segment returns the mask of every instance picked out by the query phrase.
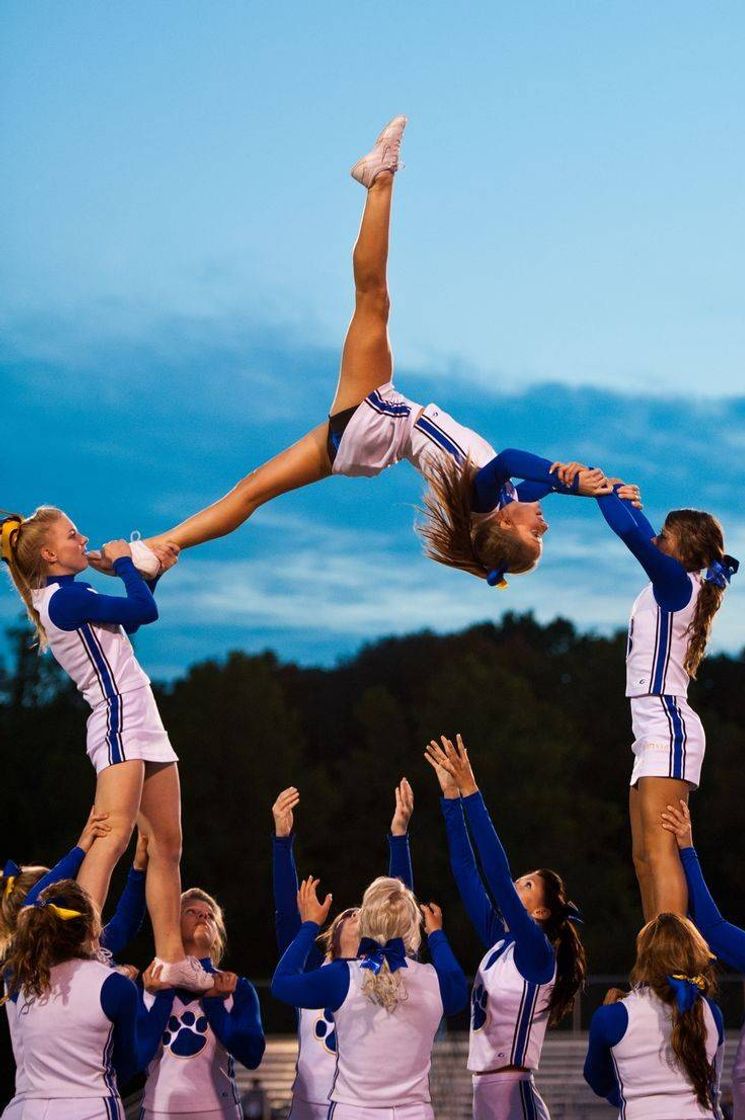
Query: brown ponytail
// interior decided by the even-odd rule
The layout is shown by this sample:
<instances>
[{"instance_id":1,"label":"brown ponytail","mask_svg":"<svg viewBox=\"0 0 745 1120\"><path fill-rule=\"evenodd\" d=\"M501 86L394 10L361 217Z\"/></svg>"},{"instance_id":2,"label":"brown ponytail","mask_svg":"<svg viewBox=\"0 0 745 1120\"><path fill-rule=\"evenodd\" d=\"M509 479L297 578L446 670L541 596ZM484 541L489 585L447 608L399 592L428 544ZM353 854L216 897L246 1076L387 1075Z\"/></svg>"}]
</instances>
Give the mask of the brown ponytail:
<instances>
[{"instance_id":1,"label":"brown ponytail","mask_svg":"<svg viewBox=\"0 0 745 1120\"><path fill-rule=\"evenodd\" d=\"M642 928L637 938L637 958L630 977L632 984L647 986L670 1010L672 1024L671 1045L676 1061L691 1082L699 1104L706 1109L715 1109L714 1085L715 1077L714 1065L709 1062L706 1050L707 1030L704 1015L704 1001L698 997L688 1011L680 1012L669 977L676 975L694 979L703 996L710 996L717 990L712 955L707 944L691 921L675 913L662 913Z\"/></svg>"},{"instance_id":2,"label":"brown ponytail","mask_svg":"<svg viewBox=\"0 0 745 1120\"><path fill-rule=\"evenodd\" d=\"M690 509L672 510L666 517L663 531L670 531L674 538L675 555L688 572L697 572L724 558L724 545L722 529L717 519L706 512ZM704 579L701 586L688 632L689 638L684 667L691 678L695 679L698 667L704 656L714 617L722 602L725 590Z\"/></svg>"},{"instance_id":3,"label":"brown ponytail","mask_svg":"<svg viewBox=\"0 0 745 1120\"><path fill-rule=\"evenodd\" d=\"M35 629L39 648L44 649L47 643L46 635L38 612L33 604L32 591L43 586L46 574L45 565L40 553L50 526L62 515L62 511L52 506L41 506L27 519L18 514L5 514L3 518L2 547L2 558L8 563L11 579L23 600L30 620ZM17 520L18 526L12 525Z\"/></svg>"},{"instance_id":4,"label":"brown ponytail","mask_svg":"<svg viewBox=\"0 0 745 1120\"><path fill-rule=\"evenodd\" d=\"M549 1026L555 1026L573 1010L577 994L584 987L587 971L586 954L573 918L579 913L566 897L566 889L562 879L554 870L542 869L537 872L544 886L544 906L549 909L550 915L542 924L544 931L556 950L557 976L549 1005Z\"/></svg>"},{"instance_id":5,"label":"brown ponytail","mask_svg":"<svg viewBox=\"0 0 745 1120\"><path fill-rule=\"evenodd\" d=\"M40 997L51 988L51 967L72 959L90 959L93 955L92 943L99 937L101 928L98 910L85 890L73 880L62 880L42 891L36 904L23 909L18 920L15 936L5 964L10 980L10 996L21 991L25 997Z\"/></svg>"},{"instance_id":6,"label":"brown ponytail","mask_svg":"<svg viewBox=\"0 0 745 1120\"><path fill-rule=\"evenodd\" d=\"M426 554L438 563L457 568L484 579L490 570L499 569L517 574L529 571L536 565L537 549L497 522L496 518L474 515L472 507L472 489L478 469L469 459L462 465L449 461L437 462L428 467L427 476L429 487L423 497L425 521L416 528L424 540Z\"/></svg>"}]
</instances>

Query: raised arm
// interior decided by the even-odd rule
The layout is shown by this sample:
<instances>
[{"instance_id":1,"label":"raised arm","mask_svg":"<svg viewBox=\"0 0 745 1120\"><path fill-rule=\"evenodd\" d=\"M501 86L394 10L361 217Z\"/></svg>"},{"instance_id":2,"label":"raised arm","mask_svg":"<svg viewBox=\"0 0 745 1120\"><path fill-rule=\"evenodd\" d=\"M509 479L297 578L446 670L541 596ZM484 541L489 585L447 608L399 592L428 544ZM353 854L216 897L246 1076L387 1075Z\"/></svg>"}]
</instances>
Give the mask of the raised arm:
<instances>
[{"instance_id":1,"label":"raised arm","mask_svg":"<svg viewBox=\"0 0 745 1120\"><path fill-rule=\"evenodd\" d=\"M596 468L583 468L574 474L572 482L567 485L560 480L550 460L519 449L505 449L478 471L473 484L473 511L477 513L490 512L498 505L503 488L513 477L523 480L527 484L516 488L520 501L535 501L549 493L583 496L596 496L605 489L603 472Z\"/></svg>"},{"instance_id":2,"label":"raised arm","mask_svg":"<svg viewBox=\"0 0 745 1120\"><path fill-rule=\"evenodd\" d=\"M494 906L483 884L468 834L457 784L438 761L443 753L442 748L433 740L428 746L425 757L435 771L442 791L441 807L445 821L446 833L451 869L466 911L483 945L488 948L505 935L506 929L501 913Z\"/></svg>"},{"instance_id":3,"label":"raised arm","mask_svg":"<svg viewBox=\"0 0 745 1120\"><path fill-rule=\"evenodd\" d=\"M94 805L91 811L76 846L72 849L30 889L24 901L24 906L32 906L45 888L65 879L76 879L84 858L98 836L107 836L112 827L108 824L108 812L97 812Z\"/></svg>"},{"instance_id":4,"label":"raised arm","mask_svg":"<svg viewBox=\"0 0 745 1120\"><path fill-rule=\"evenodd\" d=\"M663 609L674 611L683 609L691 599L692 585L687 571L677 559L662 552L655 543L656 533L647 519L629 500L620 498L615 492L596 498L602 514L609 526L637 559L652 582L656 601Z\"/></svg>"},{"instance_id":5,"label":"raised arm","mask_svg":"<svg viewBox=\"0 0 745 1120\"><path fill-rule=\"evenodd\" d=\"M410 851L408 829L414 806L414 797L412 788L405 776L395 790L395 809L388 838L389 852L389 864L388 873L390 877L399 879L413 892L413 869Z\"/></svg>"},{"instance_id":6,"label":"raised arm","mask_svg":"<svg viewBox=\"0 0 745 1120\"><path fill-rule=\"evenodd\" d=\"M210 1026L219 1040L228 1052L248 1069L256 1069L260 1063L265 1049L265 1041L258 998L255 988L246 978L239 978L232 999L232 1007L228 1011L225 1001L219 998L205 998L201 1003Z\"/></svg>"},{"instance_id":7,"label":"raised arm","mask_svg":"<svg viewBox=\"0 0 745 1120\"><path fill-rule=\"evenodd\" d=\"M448 1016L456 1014L467 1005L469 996L468 985L465 975L453 952L448 940L442 928L442 910L433 902L422 906L431 960L437 974L444 1014Z\"/></svg>"},{"instance_id":8,"label":"raised arm","mask_svg":"<svg viewBox=\"0 0 745 1120\"><path fill-rule=\"evenodd\" d=\"M283 955L275 971L272 981L272 994L277 998L296 1007L338 1009L346 997L349 987L349 967L347 961L339 960L312 971L305 971L307 958L321 926L326 921L333 897L328 894L322 904L316 895L319 880L309 877L301 883L298 893L298 908L302 923L298 934Z\"/></svg>"},{"instance_id":9,"label":"raised arm","mask_svg":"<svg viewBox=\"0 0 745 1120\"><path fill-rule=\"evenodd\" d=\"M718 908L706 884L693 842L690 813L687 804L681 799L679 806L669 805L662 815L662 826L668 831L674 833L680 850L680 856L688 886L690 916L716 956L739 972L745 971L745 930L725 920Z\"/></svg>"},{"instance_id":10,"label":"raised arm","mask_svg":"<svg viewBox=\"0 0 745 1120\"><path fill-rule=\"evenodd\" d=\"M121 624L129 634L135 632L141 625L154 622L158 617L158 609L152 592L144 579L132 562L131 555L121 554L113 562L114 571L124 584L126 597L97 594L87 583L64 583L52 595L49 602L49 616L57 628L67 631L75 630L87 623Z\"/></svg>"},{"instance_id":11,"label":"raised arm","mask_svg":"<svg viewBox=\"0 0 745 1120\"><path fill-rule=\"evenodd\" d=\"M294 853L293 812L301 799L296 787L290 787L279 794L272 807L274 830L272 841L272 867L275 914L275 931L280 953L284 952L297 934L301 924L297 904L298 882Z\"/></svg>"}]
</instances>

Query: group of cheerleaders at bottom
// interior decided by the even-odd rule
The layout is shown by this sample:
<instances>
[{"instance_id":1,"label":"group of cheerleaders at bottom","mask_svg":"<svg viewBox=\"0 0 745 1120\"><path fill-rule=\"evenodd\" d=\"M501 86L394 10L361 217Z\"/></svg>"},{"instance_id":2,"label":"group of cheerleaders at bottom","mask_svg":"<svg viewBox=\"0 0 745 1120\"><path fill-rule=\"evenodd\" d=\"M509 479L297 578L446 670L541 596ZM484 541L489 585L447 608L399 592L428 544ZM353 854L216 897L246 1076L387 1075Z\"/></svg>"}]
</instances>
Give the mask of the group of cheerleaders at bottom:
<instances>
[{"instance_id":1,"label":"group of cheerleaders at bottom","mask_svg":"<svg viewBox=\"0 0 745 1120\"><path fill-rule=\"evenodd\" d=\"M333 475L374 475L406 458L426 479L425 547L432 558L501 588L508 574L531 573L539 562L547 529L539 500L551 493L595 499L606 522L640 563L649 581L632 608L627 663L634 743L630 803L634 857L646 923L639 936L632 991L593 1017L586 1075L593 1089L621 1109L626 1120L676 1120L715 1115L722 1042L721 1016L712 1002L711 951L738 970L745 970L745 934L722 922L704 886L687 829L687 797L698 784L704 752L704 728L686 698L736 561L725 554L721 526L708 512L673 510L658 533L642 514L639 489L576 462L558 463L519 449L499 451L432 403L423 407L393 389L386 272L392 190L406 118L397 117L351 172L368 190L354 255L355 303L329 419L238 483L224 498L147 542L118 540L88 554L87 539L64 512L51 506L0 520L0 552L39 636L91 706L86 745L97 776L94 813L79 846L52 871L8 863L1 883L4 984L18 1071L17 1093L3 1120L109 1120L123 1115L117 1089L135 1069L149 1069L144 1116L150 1120L238 1117L233 1059L255 1068L263 1049L258 1003L249 982L217 970L222 934L220 907L203 891L180 893L181 821L177 759L128 636L158 618L154 585L184 550L237 529L266 501ZM448 947L437 908L416 906L409 867L371 885L359 909L336 918L317 956L313 947L330 905L318 903L312 879L297 891L290 839L277 836L275 882L282 957L273 985L275 995L300 1007L301 1050L292 1114L333 1112L389 1120L392 1109L431 1116L427 1075L437 1024L467 1001L465 980ZM514 881L461 746L431 744L428 756L440 779L453 868L467 909L487 949L474 986L470 1055L476 1120L547 1116L533 1082L545 1029L569 1012L585 971L575 912L557 875L543 870ZM157 956L142 978L144 990L110 966L139 921L145 894ZM98 926L114 867L127 848L135 825L146 839L147 873L135 867L111 923ZM121 579L125 595L100 594L79 577L90 564ZM423 919L432 964L417 961Z\"/></svg>"},{"instance_id":2,"label":"group of cheerleaders at bottom","mask_svg":"<svg viewBox=\"0 0 745 1120\"><path fill-rule=\"evenodd\" d=\"M222 910L206 891L191 888L182 894L180 926L183 943L215 980L208 993L174 988L160 978L161 965L149 965L137 986L130 966L115 964L144 920L147 841L140 836L127 883L112 918L102 929L97 905L74 878L85 857L107 834L106 816L93 810L77 845L53 868L5 866L0 919L7 1010L16 1065L16 1095L1 1116L7 1120L123 1120L120 1090L138 1071L147 1073L141 1120L242 1120L234 1062L256 1069L265 1047L257 992L248 980L218 969L226 938ZM443 930L442 912L434 902L419 904L414 895L408 830L414 795L405 778L398 787L389 836L389 872L370 883L358 907L342 910L322 933L333 898L318 899L318 878L298 880L294 858L294 812L301 798L295 786L283 791L274 803L273 878L279 959L271 994L298 1009L299 1054L291 1108L293 1120L431 1120L430 1074L432 1050L444 1017L458 1014L469 1003L468 982ZM548 1111L534 1084L546 1030L570 1013L586 974L580 915L557 872L543 868L514 879L460 736L430 743L425 754L439 781L450 864L463 904L486 950L473 982L468 1067L473 1075L473 1114L476 1120L548 1120ZM691 918L662 912L641 928L629 994L614 989L592 1019L584 1075L593 1090L616 1106L627 1120L719 1117L719 1085L724 1043L722 1014L715 1002L714 954L739 970L745 970L745 932L724 921L705 884L692 841L689 812L684 802L667 810L659 826L675 834L689 893Z\"/></svg>"}]
</instances>

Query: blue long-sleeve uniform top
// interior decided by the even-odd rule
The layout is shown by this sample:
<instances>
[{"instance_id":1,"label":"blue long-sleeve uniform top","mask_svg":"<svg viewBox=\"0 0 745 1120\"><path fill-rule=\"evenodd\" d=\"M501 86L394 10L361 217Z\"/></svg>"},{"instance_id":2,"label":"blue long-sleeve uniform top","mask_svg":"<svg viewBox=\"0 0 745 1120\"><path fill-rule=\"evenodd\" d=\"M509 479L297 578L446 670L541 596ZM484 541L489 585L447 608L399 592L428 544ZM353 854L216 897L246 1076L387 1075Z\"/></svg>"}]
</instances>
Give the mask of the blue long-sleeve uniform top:
<instances>
[{"instance_id":1,"label":"blue long-sleeve uniform top","mask_svg":"<svg viewBox=\"0 0 745 1120\"><path fill-rule=\"evenodd\" d=\"M115 912L110 921L103 927L99 943L116 957L137 934L143 922L146 908L145 895L145 872L131 868L123 891L119 898ZM77 846L72 849L29 890L24 905L29 906L34 904L43 890L61 880L76 878L86 854Z\"/></svg>"},{"instance_id":2,"label":"blue long-sleeve uniform top","mask_svg":"<svg viewBox=\"0 0 745 1120\"><path fill-rule=\"evenodd\" d=\"M552 980L555 964L554 949L540 926L527 912L514 885L507 857L479 791L465 798L441 800L446 827L451 866L463 903L481 941L487 948L507 935L515 941L515 963L521 975L530 982L543 984ZM469 830L477 851L481 872L469 836Z\"/></svg>"},{"instance_id":3,"label":"blue long-sleeve uniform top","mask_svg":"<svg viewBox=\"0 0 745 1120\"><path fill-rule=\"evenodd\" d=\"M158 609L152 591L156 581L147 582L135 567L131 557L123 556L114 561L113 566L116 575L124 582L126 597L98 594L86 581L77 581L73 575L51 576L47 582L61 585L51 597L48 608L51 621L61 630L72 631L87 623L121 624L128 634L133 634L141 625L157 621Z\"/></svg>"},{"instance_id":4,"label":"blue long-sleeve uniform top","mask_svg":"<svg viewBox=\"0 0 745 1120\"><path fill-rule=\"evenodd\" d=\"M623 542L640 563L652 583L655 600L664 610L677 611L684 609L689 603L692 593L692 583L686 570L677 559L662 552L654 542L655 531L645 516L626 499L621 499L614 489L613 493L599 497L597 501L604 518L613 531Z\"/></svg>"},{"instance_id":5,"label":"blue long-sleeve uniform top","mask_svg":"<svg viewBox=\"0 0 745 1120\"><path fill-rule=\"evenodd\" d=\"M114 1025L113 1061L120 1088L137 1073L143 1071L154 1057L171 1010L175 990L169 989L157 993L150 1009L145 1008L141 994L132 981L113 970L102 985L100 997L101 1006L106 1016Z\"/></svg>"},{"instance_id":6,"label":"blue long-sleeve uniform top","mask_svg":"<svg viewBox=\"0 0 745 1120\"><path fill-rule=\"evenodd\" d=\"M307 959L319 931L318 923L309 921L301 924L298 933L281 958L272 981L272 994L277 998L296 1007L338 1010L348 994L350 979L349 961L339 960L306 972ZM468 987L466 979L443 931L437 930L428 935L428 943L433 965L436 971L445 1015L455 1014L464 1008L468 1000Z\"/></svg>"},{"instance_id":7,"label":"blue long-sleeve uniform top","mask_svg":"<svg viewBox=\"0 0 745 1120\"><path fill-rule=\"evenodd\" d=\"M506 484L515 478L524 480L515 488L520 501L535 501L550 493L577 495L580 475L575 476L573 483L567 486L560 482L556 474L550 473L551 461L526 451L510 448L502 451L479 470L475 477L473 485L472 510L476 513L487 513L513 499L505 491Z\"/></svg>"},{"instance_id":8,"label":"blue long-sleeve uniform top","mask_svg":"<svg viewBox=\"0 0 745 1120\"><path fill-rule=\"evenodd\" d=\"M217 997L204 997L200 999L194 993L178 992L184 1001L197 998L211 1029L229 1054L248 1069L256 1069L260 1063L265 1049L265 1040L258 997L255 988L246 978L239 977L232 999L232 1006L229 1010L224 999ZM211 958L203 958L200 963L208 971L215 971Z\"/></svg>"},{"instance_id":9,"label":"blue long-sleeve uniform top","mask_svg":"<svg viewBox=\"0 0 745 1120\"><path fill-rule=\"evenodd\" d=\"M690 916L716 956L729 966L740 972L745 972L745 930L725 920L721 914L706 885L695 848L690 847L680 851L680 855L688 886Z\"/></svg>"},{"instance_id":10,"label":"blue long-sleeve uniform top","mask_svg":"<svg viewBox=\"0 0 745 1120\"><path fill-rule=\"evenodd\" d=\"M591 1020L588 1042L588 1049L584 1066L584 1078L597 1096L604 1098L617 1108L621 1108L623 1104L620 1086L616 1074L611 1049L622 1040L628 1027L628 1013L625 1005L620 1002L597 1008ZM718 1030L718 1045L724 1042L724 1022L722 1012L718 1005L711 1000L707 999Z\"/></svg>"},{"instance_id":11,"label":"blue long-sleeve uniform top","mask_svg":"<svg viewBox=\"0 0 745 1120\"><path fill-rule=\"evenodd\" d=\"M297 903L298 880L294 854L294 834L287 837L272 836L272 863L275 910L275 931L280 953L284 952L297 934L301 924ZM389 854L388 876L400 879L409 889L413 890L413 870L408 835L396 836L388 834ZM311 969L318 967L322 960L322 955L317 946L308 954L307 967Z\"/></svg>"}]
</instances>

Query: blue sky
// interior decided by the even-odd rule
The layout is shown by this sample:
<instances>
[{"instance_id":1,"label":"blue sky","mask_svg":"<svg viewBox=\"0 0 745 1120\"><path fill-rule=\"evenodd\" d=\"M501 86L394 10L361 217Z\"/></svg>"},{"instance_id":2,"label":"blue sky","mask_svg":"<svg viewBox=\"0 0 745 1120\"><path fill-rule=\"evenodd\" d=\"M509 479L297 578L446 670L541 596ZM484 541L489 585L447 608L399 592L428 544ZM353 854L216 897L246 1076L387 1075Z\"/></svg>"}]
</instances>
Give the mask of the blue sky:
<instances>
[{"instance_id":1,"label":"blue sky","mask_svg":"<svg viewBox=\"0 0 745 1120\"><path fill-rule=\"evenodd\" d=\"M161 527L223 491L244 472L318 420L328 406L351 301L349 254L363 198L346 171L390 115L403 111L411 117L396 198L390 276L394 305L391 327L400 387L418 400L435 399L496 443L589 459L642 483L652 516L681 503L709 507L724 519L730 550L744 552L743 487L743 155L741 113L745 92L740 53L745 17L741 5L680 3L390 4L128 3L11 3L3 7L0 43L0 157L6 170L0 268L0 354L5 437L0 448L1 505L28 511L43 500L63 505L94 540ZM511 609L564 614L602 631L623 624L640 579L589 503L555 500L545 506L553 530L541 572L499 594L423 560L411 530L418 480L406 465L373 482L338 479L275 503L233 538L192 552L161 586L162 619L138 643L152 674L171 677L192 661L233 648L275 647L282 656L329 662L379 634L429 625L446 630ZM718 645L739 650L742 595L735 584L715 630ZM0 622L14 618L15 602L3 591Z\"/></svg>"}]
</instances>

